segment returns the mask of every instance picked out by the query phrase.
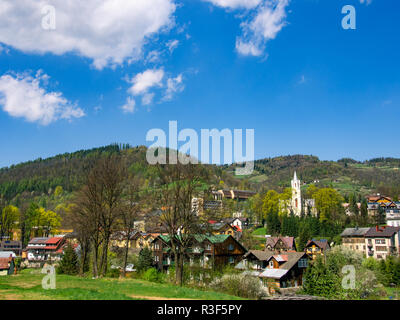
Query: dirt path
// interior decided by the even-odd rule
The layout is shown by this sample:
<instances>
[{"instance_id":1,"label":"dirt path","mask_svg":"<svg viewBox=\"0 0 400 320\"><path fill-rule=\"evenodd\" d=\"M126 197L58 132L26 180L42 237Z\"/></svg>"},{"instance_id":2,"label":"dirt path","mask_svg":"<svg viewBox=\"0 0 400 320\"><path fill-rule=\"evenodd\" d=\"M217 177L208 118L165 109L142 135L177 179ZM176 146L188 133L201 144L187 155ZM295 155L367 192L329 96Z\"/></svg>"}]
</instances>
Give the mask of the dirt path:
<instances>
[{"instance_id":1,"label":"dirt path","mask_svg":"<svg viewBox=\"0 0 400 320\"><path fill-rule=\"evenodd\" d=\"M152 300L194 300L196 299L179 298L169 298L153 296L149 296L133 295L129 295L133 298L141 299Z\"/></svg>"}]
</instances>

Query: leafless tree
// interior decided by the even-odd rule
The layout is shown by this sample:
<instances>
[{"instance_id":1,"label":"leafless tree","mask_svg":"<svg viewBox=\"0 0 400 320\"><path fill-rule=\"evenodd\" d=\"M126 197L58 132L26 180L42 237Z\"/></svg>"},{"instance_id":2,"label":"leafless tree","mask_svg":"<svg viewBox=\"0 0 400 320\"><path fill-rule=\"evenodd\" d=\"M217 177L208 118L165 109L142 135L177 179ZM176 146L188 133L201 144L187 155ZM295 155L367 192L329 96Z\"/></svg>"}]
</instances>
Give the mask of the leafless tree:
<instances>
[{"instance_id":1,"label":"leafless tree","mask_svg":"<svg viewBox=\"0 0 400 320\"><path fill-rule=\"evenodd\" d=\"M75 213L80 216L81 222L85 224L85 228L90 236L90 241L92 245L93 257L93 277L105 276L107 269L107 265L108 249L110 238L116 224L116 220L119 216L123 207L122 196L124 177L125 179L125 167L120 158L115 155L111 155L100 158L88 174L85 185L78 194L75 201ZM99 265L99 253L101 256Z\"/></svg>"},{"instance_id":2,"label":"leafless tree","mask_svg":"<svg viewBox=\"0 0 400 320\"><path fill-rule=\"evenodd\" d=\"M183 270L184 258L188 248L192 245L193 235L205 231L202 228L202 217L193 212L192 207L192 199L200 193L204 181L208 179L208 172L204 166L190 163L185 165L179 163L175 164L158 165L159 181L159 187L155 193L155 198L161 209L162 207L162 212L160 219L163 228L168 233L171 244L171 250L174 256L176 275L176 282L179 286L183 284Z\"/></svg>"},{"instance_id":3,"label":"leafless tree","mask_svg":"<svg viewBox=\"0 0 400 320\"><path fill-rule=\"evenodd\" d=\"M135 177L131 177L126 183L124 190L124 198L123 207L120 213L120 217L119 218L122 231L125 238L125 247L123 265L123 277L127 276L126 275L126 271L128 256L129 248L129 244L131 236L135 229L135 222L137 219L140 211L142 207L142 203L144 199L140 194L140 179Z\"/></svg>"}]
</instances>

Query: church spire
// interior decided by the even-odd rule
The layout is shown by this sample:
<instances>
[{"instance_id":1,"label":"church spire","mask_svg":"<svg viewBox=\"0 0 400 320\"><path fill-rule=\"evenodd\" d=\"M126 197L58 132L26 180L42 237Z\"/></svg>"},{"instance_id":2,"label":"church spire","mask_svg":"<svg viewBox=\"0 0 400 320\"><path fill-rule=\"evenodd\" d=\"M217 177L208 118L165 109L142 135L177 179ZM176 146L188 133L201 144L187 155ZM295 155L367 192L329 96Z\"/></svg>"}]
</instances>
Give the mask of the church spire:
<instances>
[{"instance_id":1,"label":"church spire","mask_svg":"<svg viewBox=\"0 0 400 320\"><path fill-rule=\"evenodd\" d=\"M294 178L293 179L294 181L298 180L297 177L296 171L294 171Z\"/></svg>"}]
</instances>

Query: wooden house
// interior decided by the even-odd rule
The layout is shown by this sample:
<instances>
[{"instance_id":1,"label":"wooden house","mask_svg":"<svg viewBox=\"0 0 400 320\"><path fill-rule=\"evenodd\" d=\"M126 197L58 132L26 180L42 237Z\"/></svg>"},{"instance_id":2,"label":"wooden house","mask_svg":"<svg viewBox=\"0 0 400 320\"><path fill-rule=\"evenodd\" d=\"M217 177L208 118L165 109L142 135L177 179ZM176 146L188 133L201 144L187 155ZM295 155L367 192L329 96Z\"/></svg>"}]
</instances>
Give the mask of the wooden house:
<instances>
[{"instance_id":1,"label":"wooden house","mask_svg":"<svg viewBox=\"0 0 400 320\"><path fill-rule=\"evenodd\" d=\"M312 260L315 260L318 255L325 255L325 254L329 249L330 251L330 246L327 240L318 240L312 239L314 240L309 240L306 245L304 250Z\"/></svg>"},{"instance_id":2,"label":"wooden house","mask_svg":"<svg viewBox=\"0 0 400 320\"><path fill-rule=\"evenodd\" d=\"M274 294L278 290L289 288L299 288L303 283L303 276L305 271L308 266L308 255L304 252L284 252L284 253L272 256L268 261L268 265L264 271L259 274L259 278L261 278L263 284L268 290L270 294Z\"/></svg>"},{"instance_id":3,"label":"wooden house","mask_svg":"<svg viewBox=\"0 0 400 320\"><path fill-rule=\"evenodd\" d=\"M203 268L212 269L220 269L228 265L234 266L242 257L247 251L235 238L230 235L192 235L191 238L191 245L185 253L185 261L189 263L192 266L197 265ZM152 241L152 248L155 266L160 270L166 270L174 264L174 256L171 247L170 235L160 235Z\"/></svg>"}]
</instances>

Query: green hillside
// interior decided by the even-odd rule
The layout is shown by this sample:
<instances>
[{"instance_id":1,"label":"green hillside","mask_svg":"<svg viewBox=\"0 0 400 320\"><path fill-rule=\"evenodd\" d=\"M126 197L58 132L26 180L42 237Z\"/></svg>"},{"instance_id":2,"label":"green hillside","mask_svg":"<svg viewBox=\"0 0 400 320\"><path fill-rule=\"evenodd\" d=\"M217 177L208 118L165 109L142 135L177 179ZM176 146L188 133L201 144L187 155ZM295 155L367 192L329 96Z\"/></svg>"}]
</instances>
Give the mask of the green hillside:
<instances>
[{"instance_id":1,"label":"green hillside","mask_svg":"<svg viewBox=\"0 0 400 320\"><path fill-rule=\"evenodd\" d=\"M258 191L273 189L280 191L289 186L294 170L304 184L303 188L312 183L319 187L333 187L344 195L352 193L367 194L373 192L379 192L396 198L400 193L400 159L388 158L379 158L361 162L350 159L342 159L338 161L320 161L317 156L299 155L292 155L261 159L255 162L255 170L251 176L234 176L235 165L212 166L214 175L211 183L217 187L251 189ZM127 162L130 171L141 175L145 178L151 178L156 174L155 169L146 162L146 146L132 147L125 145L112 144L108 146L58 155L50 158L31 161L0 169L0 193L3 198L9 201L20 199L28 199L52 194L57 186L61 186L66 193L71 193L80 187L89 169L99 157L109 154L117 154Z\"/></svg>"}]
</instances>

